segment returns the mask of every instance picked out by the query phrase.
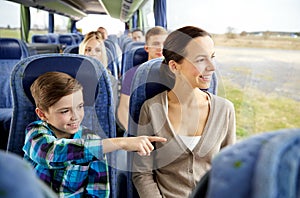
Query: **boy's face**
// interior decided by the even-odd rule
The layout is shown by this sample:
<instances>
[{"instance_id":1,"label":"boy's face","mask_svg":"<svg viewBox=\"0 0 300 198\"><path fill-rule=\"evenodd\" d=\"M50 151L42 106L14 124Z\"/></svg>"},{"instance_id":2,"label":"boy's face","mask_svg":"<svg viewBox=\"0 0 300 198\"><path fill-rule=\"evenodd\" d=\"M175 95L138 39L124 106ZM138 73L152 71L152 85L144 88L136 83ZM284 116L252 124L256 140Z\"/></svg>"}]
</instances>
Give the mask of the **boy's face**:
<instances>
[{"instance_id":1,"label":"boy's face","mask_svg":"<svg viewBox=\"0 0 300 198\"><path fill-rule=\"evenodd\" d=\"M153 58L158 58L163 56L162 52L163 48L163 44L167 36L166 34L164 35L154 35L150 37L149 38L147 42L146 41L145 49L148 53L148 60L155 59Z\"/></svg>"},{"instance_id":2,"label":"boy's face","mask_svg":"<svg viewBox=\"0 0 300 198\"><path fill-rule=\"evenodd\" d=\"M83 95L82 90L80 90L68 95L63 97L56 103L50 107L49 106L48 112L43 112L44 116L43 120L47 121L47 123L53 126L53 128L54 132L58 139L59 138L70 138L72 134L75 134L78 130L84 116L84 108Z\"/></svg>"}]
</instances>

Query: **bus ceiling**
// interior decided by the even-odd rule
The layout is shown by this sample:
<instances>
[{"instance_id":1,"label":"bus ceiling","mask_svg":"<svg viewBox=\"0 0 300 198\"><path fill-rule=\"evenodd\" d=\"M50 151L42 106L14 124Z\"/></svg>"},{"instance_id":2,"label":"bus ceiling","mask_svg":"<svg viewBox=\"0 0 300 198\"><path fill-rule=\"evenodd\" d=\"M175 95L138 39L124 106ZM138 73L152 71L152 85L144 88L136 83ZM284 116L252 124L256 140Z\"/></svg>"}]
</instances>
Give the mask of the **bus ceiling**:
<instances>
[{"instance_id":1,"label":"bus ceiling","mask_svg":"<svg viewBox=\"0 0 300 198\"><path fill-rule=\"evenodd\" d=\"M8 0L10 1L18 3L27 7L32 7L54 13L66 16L76 21L81 19L89 14L107 14L114 18L120 19L121 21L126 22L131 18L135 11L137 11L144 3L149 0Z\"/></svg>"}]
</instances>

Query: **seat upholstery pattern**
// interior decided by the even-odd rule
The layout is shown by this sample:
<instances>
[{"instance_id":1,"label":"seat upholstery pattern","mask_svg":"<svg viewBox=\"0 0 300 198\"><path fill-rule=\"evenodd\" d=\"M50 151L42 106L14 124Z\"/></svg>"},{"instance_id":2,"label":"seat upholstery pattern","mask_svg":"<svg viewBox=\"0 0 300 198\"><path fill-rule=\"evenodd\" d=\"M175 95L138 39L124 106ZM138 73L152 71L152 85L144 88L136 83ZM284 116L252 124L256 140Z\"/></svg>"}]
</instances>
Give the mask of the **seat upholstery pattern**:
<instances>
[{"instance_id":1,"label":"seat upholstery pattern","mask_svg":"<svg viewBox=\"0 0 300 198\"><path fill-rule=\"evenodd\" d=\"M10 38L0 38L0 149L6 149L8 136L10 125L12 110L12 98L10 82L10 75L12 70L16 63L17 63L22 59L28 56L28 50L26 45L24 41L18 39Z\"/></svg>"},{"instance_id":2,"label":"seat upholstery pattern","mask_svg":"<svg viewBox=\"0 0 300 198\"><path fill-rule=\"evenodd\" d=\"M122 59L122 64L121 73L122 75L126 72L133 67L141 64L147 61L148 59L148 54L145 50L144 48L145 42L130 42L126 47L125 51L123 52Z\"/></svg>"},{"instance_id":3,"label":"seat upholstery pattern","mask_svg":"<svg viewBox=\"0 0 300 198\"><path fill-rule=\"evenodd\" d=\"M83 85L85 106L84 108L85 114L82 124L92 130L96 132L103 138L116 137L115 120L113 110L114 110L111 83L107 71L99 61L87 56L72 54L43 54L29 57L19 62L12 72L11 77L13 100L13 112L8 145L8 151L15 153L19 155L23 156L22 148L24 144L25 134L25 129L28 124L37 119L35 112L35 107L33 99L30 92L30 86L37 77L42 74L49 71L58 71L67 73L75 78ZM111 197L114 197L116 182L116 159L113 153L108 156L108 162L110 166L109 172L111 185Z\"/></svg>"},{"instance_id":4,"label":"seat upholstery pattern","mask_svg":"<svg viewBox=\"0 0 300 198\"><path fill-rule=\"evenodd\" d=\"M294 198L299 197L300 193L300 152L300 129L284 129L282 130L267 132L256 135L225 148L213 159L210 175L207 194L207 198L218 198L222 197L241 198L254 198L258 197L271 198L286 198L284 197Z\"/></svg>"}]
</instances>

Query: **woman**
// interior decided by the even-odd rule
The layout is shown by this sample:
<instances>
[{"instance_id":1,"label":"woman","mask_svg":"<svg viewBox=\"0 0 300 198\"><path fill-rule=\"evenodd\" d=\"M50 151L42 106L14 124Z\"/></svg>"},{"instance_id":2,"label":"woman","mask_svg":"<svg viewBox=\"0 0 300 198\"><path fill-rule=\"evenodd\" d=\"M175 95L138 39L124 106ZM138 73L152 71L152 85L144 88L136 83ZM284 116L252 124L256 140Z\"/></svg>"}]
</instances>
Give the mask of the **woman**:
<instances>
[{"instance_id":1,"label":"woman","mask_svg":"<svg viewBox=\"0 0 300 198\"><path fill-rule=\"evenodd\" d=\"M145 157L134 156L133 169L133 181L141 198L148 197L188 197L201 178L210 168L212 158L224 147L234 143L236 138L235 127L235 114L233 104L229 101L225 99L211 94L205 91L209 87L212 75L215 70L214 59L215 54L213 41L209 33L199 28L191 26L186 26L171 33L167 38L164 44L163 54L165 58L161 66L161 70L166 71L175 79L174 87L171 90L163 92L148 100L143 104L140 115L138 131L138 135L157 135L165 138L169 141L161 143L155 143L156 150L149 156Z\"/></svg>"},{"instance_id":2,"label":"woman","mask_svg":"<svg viewBox=\"0 0 300 198\"><path fill-rule=\"evenodd\" d=\"M93 57L97 59L103 64L105 68L107 68L112 86L114 101L115 108L116 108L118 99L118 81L115 77L111 75L111 71L108 68L108 60L106 52L106 48L104 42L104 41L100 33L101 32L93 31L86 34L82 42L80 43L79 48L79 54L80 54Z\"/></svg>"}]
</instances>

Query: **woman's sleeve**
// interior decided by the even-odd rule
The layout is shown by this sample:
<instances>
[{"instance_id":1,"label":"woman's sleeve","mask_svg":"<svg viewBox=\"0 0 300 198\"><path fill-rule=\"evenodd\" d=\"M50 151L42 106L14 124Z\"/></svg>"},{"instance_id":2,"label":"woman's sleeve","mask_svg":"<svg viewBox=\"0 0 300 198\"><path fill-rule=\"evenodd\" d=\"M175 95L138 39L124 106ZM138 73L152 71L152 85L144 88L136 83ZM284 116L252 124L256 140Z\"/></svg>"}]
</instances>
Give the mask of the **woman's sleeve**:
<instances>
[{"instance_id":1,"label":"woman's sleeve","mask_svg":"<svg viewBox=\"0 0 300 198\"><path fill-rule=\"evenodd\" d=\"M228 124L226 138L224 142L223 143L222 147L226 147L225 146L234 144L236 141L236 122L235 111L233 103L230 102L228 114Z\"/></svg>"},{"instance_id":2,"label":"woman's sleeve","mask_svg":"<svg viewBox=\"0 0 300 198\"><path fill-rule=\"evenodd\" d=\"M153 198L162 197L160 191L154 178L154 172L153 174L154 167L153 162L155 158L155 152L151 152L151 156L140 156L136 153L134 153L133 162L133 170L132 176L133 182L138 192L140 197L145 198ZM149 113L149 107L147 102L145 102L141 109L140 115L137 135L139 136L144 135L150 136L154 135L153 126L152 128L151 120L151 116Z\"/></svg>"}]
</instances>

